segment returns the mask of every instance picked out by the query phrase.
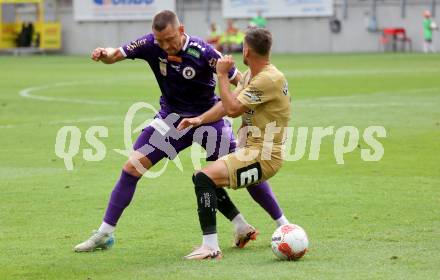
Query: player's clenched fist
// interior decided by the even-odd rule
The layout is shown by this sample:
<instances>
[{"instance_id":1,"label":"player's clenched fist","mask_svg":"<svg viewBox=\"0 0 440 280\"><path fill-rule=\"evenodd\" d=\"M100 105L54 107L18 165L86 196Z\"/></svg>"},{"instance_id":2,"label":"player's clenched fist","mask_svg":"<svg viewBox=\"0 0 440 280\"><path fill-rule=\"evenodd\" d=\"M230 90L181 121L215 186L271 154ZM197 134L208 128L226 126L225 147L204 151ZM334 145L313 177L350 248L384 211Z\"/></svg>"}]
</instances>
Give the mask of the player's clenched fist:
<instances>
[{"instance_id":1,"label":"player's clenched fist","mask_svg":"<svg viewBox=\"0 0 440 280\"><path fill-rule=\"evenodd\" d=\"M225 56L217 60L216 68L217 74L227 74L232 67L234 66L234 62L232 56L230 55L225 55Z\"/></svg>"},{"instance_id":2,"label":"player's clenched fist","mask_svg":"<svg viewBox=\"0 0 440 280\"><path fill-rule=\"evenodd\" d=\"M98 61L102 59L102 58L106 58L108 55L108 54L105 48L103 48L99 47L92 51L91 57L94 61Z\"/></svg>"}]
</instances>

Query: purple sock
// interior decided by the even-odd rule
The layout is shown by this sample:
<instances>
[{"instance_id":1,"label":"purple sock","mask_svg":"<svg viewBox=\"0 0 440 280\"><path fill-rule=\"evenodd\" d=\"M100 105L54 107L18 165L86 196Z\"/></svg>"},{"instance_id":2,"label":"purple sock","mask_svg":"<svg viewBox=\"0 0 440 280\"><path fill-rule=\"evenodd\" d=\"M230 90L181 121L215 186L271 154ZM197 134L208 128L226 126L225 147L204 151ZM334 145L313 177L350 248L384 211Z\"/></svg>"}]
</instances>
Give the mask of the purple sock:
<instances>
[{"instance_id":1,"label":"purple sock","mask_svg":"<svg viewBox=\"0 0 440 280\"><path fill-rule=\"evenodd\" d=\"M267 181L265 181L258 184L247 187L248 192L252 197L261 207L265 209L267 213L271 216L273 220L280 218L283 214L282 210L279 206L275 196L272 190Z\"/></svg>"},{"instance_id":2,"label":"purple sock","mask_svg":"<svg viewBox=\"0 0 440 280\"><path fill-rule=\"evenodd\" d=\"M112 192L104 218L104 222L113 226L116 226L117 223L124 210L130 203L133 197L134 193L136 189L136 184L140 178L131 175L123 170L119 180L116 184Z\"/></svg>"}]
</instances>

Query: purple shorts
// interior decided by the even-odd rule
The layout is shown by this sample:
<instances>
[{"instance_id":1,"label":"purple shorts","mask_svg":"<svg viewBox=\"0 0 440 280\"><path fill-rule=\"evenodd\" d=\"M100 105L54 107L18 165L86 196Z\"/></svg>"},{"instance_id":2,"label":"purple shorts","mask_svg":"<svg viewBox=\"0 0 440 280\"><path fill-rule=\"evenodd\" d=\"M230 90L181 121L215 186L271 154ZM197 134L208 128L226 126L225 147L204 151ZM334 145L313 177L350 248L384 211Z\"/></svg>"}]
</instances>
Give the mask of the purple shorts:
<instances>
[{"instance_id":1,"label":"purple shorts","mask_svg":"<svg viewBox=\"0 0 440 280\"><path fill-rule=\"evenodd\" d=\"M189 147L194 143L201 145L207 152L207 161L214 161L227 154L234 152L236 148L236 144L231 125L228 121L224 119L195 128L190 129L184 134L177 132L176 128L183 118L174 114L170 114L161 110L150 125L144 128L134 144L133 149L140 152L146 156L154 165L165 157L172 159L181 151Z\"/></svg>"}]
</instances>

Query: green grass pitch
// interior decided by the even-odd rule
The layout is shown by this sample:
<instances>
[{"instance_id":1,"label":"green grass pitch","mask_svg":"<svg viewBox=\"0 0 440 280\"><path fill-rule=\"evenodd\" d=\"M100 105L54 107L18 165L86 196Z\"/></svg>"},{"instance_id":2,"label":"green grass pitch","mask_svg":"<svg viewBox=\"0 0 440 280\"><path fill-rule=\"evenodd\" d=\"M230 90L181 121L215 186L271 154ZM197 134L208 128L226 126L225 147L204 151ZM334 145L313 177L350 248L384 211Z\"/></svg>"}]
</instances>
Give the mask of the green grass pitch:
<instances>
[{"instance_id":1,"label":"green grass pitch","mask_svg":"<svg viewBox=\"0 0 440 280\"><path fill-rule=\"evenodd\" d=\"M73 246L87 238L100 224L109 196L125 159L112 149L123 149L123 119L130 105L137 101L146 101L158 107L159 89L148 66L140 61L126 61L110 66L93 62L86 57L0 57L0 279L433 279L440 278L440 55L371 55L273 55L273 61L288 77L292 98L293 115L291 125L295 127L355 126L361 132L368 126L377 125L385 127L388 137L379 139L386 151L380 162L366 162L361 159L360 150L366 144L360 139L359 148L344 156L345 164L337 165L333 152L333 135L323 139L319 160L308 160L309 136L305 155L300 161L286 162L281 170L270 182L288 218L306 229L310 240L310 252L298 262L284 262L276 260L269 247L271 235L275 229L274 223L244 190L229 192L248 221L260 229L259 239L243 250L231 249L232 227L222 216L218 216L220 242L225 259L215 262L189 262L182 259L201 238L191 177L193 170L188 150L179 155L185 169L181 172L170 162L165 174L156 179L143 179L139 184L134 200L121 219L116 233L117 243L111 250L86 254L77 254L72 251ZM54 154L56 132L64 125L75 125L81 130L82 136L79 153L74 159L74 171L67 171L62 160ZM84 139L87 128L96 125L108 126L109 136L102 139L107 151L104 161L90 162L83 160L82 151L90 147ZM137 119L152 117L146 113ZM84 105L83 100L94 101Z\"/></svg>"}]
</instances>

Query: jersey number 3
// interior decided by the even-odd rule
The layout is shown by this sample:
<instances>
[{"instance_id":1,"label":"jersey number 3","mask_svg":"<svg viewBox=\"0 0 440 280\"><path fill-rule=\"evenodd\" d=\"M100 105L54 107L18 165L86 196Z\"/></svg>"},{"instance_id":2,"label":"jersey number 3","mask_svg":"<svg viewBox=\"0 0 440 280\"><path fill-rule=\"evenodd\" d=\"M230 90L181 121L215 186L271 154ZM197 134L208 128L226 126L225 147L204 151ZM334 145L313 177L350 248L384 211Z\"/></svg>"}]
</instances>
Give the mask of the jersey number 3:
<instances>
[{"instance_id":1,"label":"jersey number 3","mask_svg":"<svg viewBox=\"0 0 440 280\"><path fill-rule=\"evenodd\" d=\"M251 184L260 180L261 180L262 174L261 167L260 163L257 162L237 170L237 186L243 186Z\"/></svg>"}]
</instances>

